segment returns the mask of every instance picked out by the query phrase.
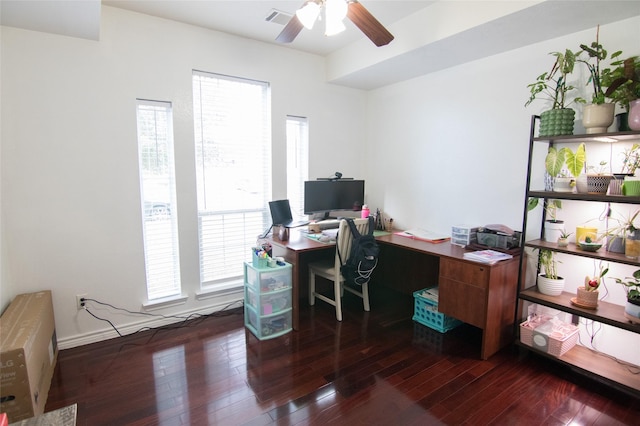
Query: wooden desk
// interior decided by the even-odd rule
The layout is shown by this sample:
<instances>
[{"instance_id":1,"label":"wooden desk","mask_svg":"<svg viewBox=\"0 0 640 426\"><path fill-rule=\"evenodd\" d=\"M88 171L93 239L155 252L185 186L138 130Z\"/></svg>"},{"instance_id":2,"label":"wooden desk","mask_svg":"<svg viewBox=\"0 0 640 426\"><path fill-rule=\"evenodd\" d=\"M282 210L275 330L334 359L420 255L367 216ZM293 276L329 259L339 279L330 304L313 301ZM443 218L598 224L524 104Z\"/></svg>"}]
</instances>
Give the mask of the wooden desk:
<instances>
[{"instance_id":1,"label":"wooden desk","mask_svg":"<svg viewBox=\"0 0 640 426\"><path fill-rule=\"evenodd\" d=\"M407 294L431 286L439 285L439 311L483 330L481 358L486 359L505 346L512 343L519 261L518 257L492 265L486 265L462 259L465 249L448 243L433 244L391 234L377 238L381 249L379 265L373 275L373 285L384 285ZM276 238L271 239L275 256L282 256L293 265L293 329L299 329L299 306L301 295L308 293L308 262L324 257L334 258L334 246L314 241L299 232L291 232L290 239L284 242Z\"/></svg>"}]
</instances>

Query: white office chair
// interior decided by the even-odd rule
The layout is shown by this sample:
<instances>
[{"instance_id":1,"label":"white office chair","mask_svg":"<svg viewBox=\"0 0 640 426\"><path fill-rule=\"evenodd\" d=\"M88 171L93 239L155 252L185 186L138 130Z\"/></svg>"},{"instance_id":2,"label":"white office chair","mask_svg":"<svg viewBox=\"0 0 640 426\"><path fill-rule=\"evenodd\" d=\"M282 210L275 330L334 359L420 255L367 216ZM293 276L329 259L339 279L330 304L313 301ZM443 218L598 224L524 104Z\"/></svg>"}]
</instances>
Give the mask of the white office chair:
<instances>
[{"instance_id":1,"label":"white office chair","mask_svg":"<svg viewBox=\"0 0 640 426\"><path fill-rule=\"evenodd\" d=\"M344 289L355 295L363 299L364 311L370 311L368 287L368 283L361 286L361 291L351 287L344 285L344 279L340 271L341 262L338 253L338 249L343 262L346 262L350 254L353 240L353 236L346 220L341 220L339 226L336 244L336 253L333 261L329 260L323 261L313 262L308 265L309 269L309 304L314 306L316 297L336 307L336 317L338 321L342 321L342 313L341 300ZM326 278L334 283L334 299L322 294L316 292L316 275ZM363 235L368 232L369 219L354 219L357 230Z\"/></svg>"}]
</instances>

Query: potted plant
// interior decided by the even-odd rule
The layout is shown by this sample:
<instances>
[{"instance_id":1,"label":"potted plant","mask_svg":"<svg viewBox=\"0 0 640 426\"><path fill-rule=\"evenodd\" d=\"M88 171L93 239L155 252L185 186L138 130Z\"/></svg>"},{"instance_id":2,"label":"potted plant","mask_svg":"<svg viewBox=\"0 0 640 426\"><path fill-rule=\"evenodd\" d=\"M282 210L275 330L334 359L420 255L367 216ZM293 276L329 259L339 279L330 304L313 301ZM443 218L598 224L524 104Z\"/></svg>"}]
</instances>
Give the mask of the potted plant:
<instances>
[{"instance_id":1,"label":"potted plant","mask_svg":"<svg viewBox=\"0 0 640 426\"><path fill-rule=\"evenodd\" d=\"M625 279L615 278L616 282L625 286L627 297L627 302L625 306L625 315L632 323L640 324L640 269L634 272L632 277L626 277Z\"/></svg>"},{"instance_id":2,"label":"potted plant","mask_svg":"<svg viewBox=\"0 0 640 426\"><path fill-rule=\"evenodd\" d=\"M547 199L544 206L545 211L544 234L544 240L548 242L557 242L561 234L564 230L564 221L557 219L557 210L562 208L561 200L553 199ZM540 200L534 196L528 199L527 208L529 212L539 205Z\"/></svg>"},{"instance_id":3,"label":"potted plant","mask_svg":"<svg viewBox=\"0 0 640 426\"><path fill-rule=\"evenodd\" d=\"M600 262L598 274L594 276L586 276L584 282L584 286L577 288L577 297L571 300L573 304L584 308L593 309L597 308L599 295L598 289L603 280L604 275L606 275L609 269L601 264Z\"/></svg>"},{"instance_id":4,"label":"potted plant","mask_svg":"<svg viewBox=\"0 0 640 426\"><path fill-rule=\"evenodd\" d=\"M640 144L634 143L631 147L626 149L622 152L623 160L621 171L618 173L613 172L613 178L610 183L609 188L609 195L622 195L622 185L626 177L630 177L634 176L636 170L640 165Z\"/></svg>"},{"instance_id":5,"label":"potted plant","mask_svg":"<svg viewBox=\"0 0 640 426\"><path fill-rule=\"evenodd\" d=\"M621 114L622 116L627 115L626 122L623 117L618 127L620 131L631 130L640 130L640 60L638 56L634 56L623 60L618 60L611 63L612 69L604 69L602 77L602 85L607 88L604 95L609 98L624 109L625 113ZM632 115L631 128L629 125L629 115ZM634 114L630 114L632 106L634 110Z\"/></svg>"},{"instance_id":6,"label":"potted plant","mask_svg":"<svg viewBox=\"0 0 640 426\"><path fill-rule=\"evenodd\" d=\"M607 230L603 233L607 240L607 250L612 252L625 253L626 247L626 238L627 234L635 234L636 228L634 223L640 212L640 210L636 210L635 212L626 216L618 213L615 217L609 217L609 219L615 222L615 226L607 226ZM633 243L630 243L630 250L633 250L634 246ZM611 216L610 212L608 216Z\"/></svg>"},{"instance_id":7,"label":"potted plant","mask_svg":"<svg viewBox=\"0 0 640 426\"><path fill-rule=\"evenodd\" d=\"M588 134L606 132L608 127L613 123L614 111L615 104L611 103L606 103L606 98L602 83L602 77L601 62L607 59L608 53L599 41L599 24L596 33L596 40L589 45L581 44L579 53L576 57L576 62L580 62L586 65L589 72L589 77L587 81L587 85L591 85L593 92L590 106L586 105L583 111L583 124ZM622 54L621 50L611 54L611 60ZM577 97L578 102L586 103L586 100ZM583 53L587 55L586 59L581 56Z\"/></svg>"},{"instance_id":8,"label":"potted plant","mask_svg":"<svg viewBox=\"0 0 640 426\"><path fill-rule=\"evenodd\" d=\"M546 295L556 296L561 294L564 288L564 278L559 276L557 272L557 265L558 261L555 260L555 254L553 251L546 249L540 249L539 258L539 263L544 272L538 275L537 284L539 292Z\"/></svg>"},{"instance_id":9,"label":"potted plant","mask_svg":"<svg viewBox=\"0 0 640 426\"><path fill-rule=\"evenodd\" d=\"M546 136L569 135L573 134L575 111L568 107L567 97L567 93L575 88L567 82L567 78L574 70L576 55L568 49L564 53L560 52L552 52L548 54L555 56L556 59L550 71L539 75L534 83L529 84L530 96L528 100L525 104L526 107L539 97L552 102L551 109L543 112L540 116L540 123L539 136Z\"/></svg>"},{"instance_id":10,"label":"potted plant","mask_svg":"<svg viewBox=\"0 0 640 426\"><path fill-rule=\"evenodd\" d=\"M572 233L568 233L564 230L563 230L560 235L560 236L557 241L559 247L567 247L569 243L568 240L568 239Z\"/></svg>"},{"instance_id":11,"label":"potted plant","mask_svg":"<svg viewBox=\"0 0 640 426\"><path fill-rule=\"evenodd\" d=\"M575 154L569 147L564 147L560 149L550 146L545 160L545 169L548 174L553 180L552 190L559 192L572 192L576 184L576 180L580 175L586 161L586 155L585 144L581 143L577 148ZM564 167L566 164L566 170Z\"/></svg>"},{"instance_id":12,"label":"potted plant","mask_svg":"<svg viewBox=\"0 0 640 426\"><path fill-rule=\"evenodd\" d=\"M600 161L598 166L589 166L587 169L587 192L590 193L606 194L613 176L608 170L606 161Z\"/></svg>"},{"instance_id":13,"label":"potted plant","mask_svg":"<svg viewBox=\"0 0 640 426\"><path fill-rule=\"evenodd\" d=\"M631 176L635 175L637 168L640 167L640 144L634 143L631 148L625 149L623 152L623 164L621 172L621 175L626 176L628 175Z\"/></svg>"}]
</instances>

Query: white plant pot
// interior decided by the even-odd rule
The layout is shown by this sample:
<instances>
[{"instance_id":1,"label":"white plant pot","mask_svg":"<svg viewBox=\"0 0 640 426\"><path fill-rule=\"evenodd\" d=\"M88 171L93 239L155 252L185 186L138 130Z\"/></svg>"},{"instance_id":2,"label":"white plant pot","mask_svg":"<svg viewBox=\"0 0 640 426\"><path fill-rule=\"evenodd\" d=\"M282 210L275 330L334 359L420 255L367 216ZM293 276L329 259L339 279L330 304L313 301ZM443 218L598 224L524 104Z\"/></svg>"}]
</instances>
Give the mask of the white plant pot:
<instances>
[{"instance_id":1,"label":"white plant pot","mask_svg":"<svg viewBox=\"0 0 640 426\"><path fill-rule=\"evenodd\" d=\"M556 243L562 234L564 230L564 222L562 221L555 222L545 221L544 240L548 242Z\"/></svg>"},{"instance_id":2,"label":"white plant pot","mask_svg":"<svg viewBox=\"0 0 640 426\"><path fill-rule=\"evenodd\" d=\"M581 174L576 180L576 191L579 193L586 193L588 192L588 188L587 175L585 174Z\"/></svg>"},{"instance_id":3,"label":"white plant pot","mask_svg":"<svg viewBox=\"0 0 640 426\"><path fill-rule=\"evenodd\" d=\"M556 177L554 182L553 191L558 192L562 192L569 193L573 191L575 184L575 179L568 177Z\"/></svg>"},{"instance_id":4,"label":"white plant pot","mask_svg":"<svg viewBox=\"0 0 640 426\"><path fill-rule=\"evenodd\" d=\"M608 128L612 124L614 119L615 105L611 103L606 103L604 104L590 104L585 106L583 110L583 120L582 118L583 125L587 134L602 133L607 132Z\"/></svg>"},{"instance_id":5,"label":"white plant pot","mask_svg":"<svg viewBox=\"0 0 640 426\"><path fill-rule=\"evenodd\" d=\"M631 303L627 301L625 305L625 316L631 321L637 324L640 324L640 306Z\"/></svg>"},{"instance_id":6,"label":"white plant pot","mask_svg":"<svg viewBox=\"0 0 640 426\"><path fill-rule=\"evenodd\" d=\"M565 279L561 277L555 280L547 278L547 277L539 273L537 280L538 291L543 294L553 296L557 296L561 294L564 288Z\"/></svg>"}]
</instances>

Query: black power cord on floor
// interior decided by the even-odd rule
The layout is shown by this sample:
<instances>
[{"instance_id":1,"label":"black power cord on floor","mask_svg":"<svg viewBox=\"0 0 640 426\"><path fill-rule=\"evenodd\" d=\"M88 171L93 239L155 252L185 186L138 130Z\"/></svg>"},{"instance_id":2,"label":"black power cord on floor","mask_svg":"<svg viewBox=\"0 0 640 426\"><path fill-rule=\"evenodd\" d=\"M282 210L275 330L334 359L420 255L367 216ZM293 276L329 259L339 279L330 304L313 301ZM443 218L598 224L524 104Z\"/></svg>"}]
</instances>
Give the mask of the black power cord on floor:
<instances>
[{"instance_id":1,"label":"black power cord on floor","mask_svg":"<svg viewBox=\"0 0 640 426\"><path fill-rule=\"evenodd\" d=\"M229 311L237 305L240 305L236 307L241 307L245 304L242 299L228 304L220 310L207 314L193 313L186 316L156 314L147 312L133 311L123 308L117 307L111 304L94 299L88 298L84 298L80 301L84 302L83 308L87 313L96 319L106 322L111 326L120 337L132 335L145 331L149 331L170 330L193 326L195 322L188 322L196 319L203 320L212 317L221 317L231 315L237 315L244 312L242 310L238 311ZM87 306L87 302L91 302L133 315L140 315L168 319L178 319L183 320L179 322L156 327L143 327L129 334L122 334L111 320L100 317L92 312Z\"/></svg>"}]
</instances>

